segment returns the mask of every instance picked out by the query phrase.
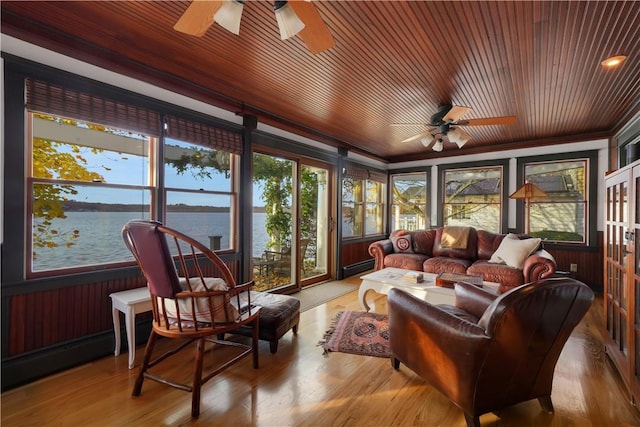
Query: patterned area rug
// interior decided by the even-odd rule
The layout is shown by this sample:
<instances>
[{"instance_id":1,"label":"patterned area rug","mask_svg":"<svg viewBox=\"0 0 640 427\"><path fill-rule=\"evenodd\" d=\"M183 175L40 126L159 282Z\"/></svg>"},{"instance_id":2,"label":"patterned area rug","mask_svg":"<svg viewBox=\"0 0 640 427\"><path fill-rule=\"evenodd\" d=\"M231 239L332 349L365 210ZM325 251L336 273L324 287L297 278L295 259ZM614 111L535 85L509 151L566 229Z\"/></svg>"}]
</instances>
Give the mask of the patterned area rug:
<instances>
[{"instance_id":1,"label":"patterned area rug","mask_svg":"<svg viewBox=\"0 0 640 427\"><path fill-rule=\"evenodd\" d=\"M342 311L337 314L333 322L333 326L327 331L323 340L319 343L324 349L325 356L330 352L342 352L368 356L383 357L387 358L391 356L389 348L389 338L388 315L366 312Z\"/></svg>"}]
</instances>

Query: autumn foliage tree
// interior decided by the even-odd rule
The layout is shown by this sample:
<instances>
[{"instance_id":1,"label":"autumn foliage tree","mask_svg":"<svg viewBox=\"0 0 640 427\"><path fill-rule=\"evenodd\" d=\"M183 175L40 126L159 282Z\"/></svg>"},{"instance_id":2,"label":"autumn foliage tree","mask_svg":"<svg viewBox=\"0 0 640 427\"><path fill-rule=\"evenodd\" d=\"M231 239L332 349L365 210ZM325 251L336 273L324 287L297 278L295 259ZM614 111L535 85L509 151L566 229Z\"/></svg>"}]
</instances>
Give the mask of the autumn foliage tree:
<instances>
[{"instance_id":1,"label":"autumn foliage tree","mask_svg":"<svg viewBox=\"0 0 640 427\"><path fill-rule=\"evenodd\" d=\"M38 183L33 186L33 257L36 258L36 248L53 248L61 246L72 246L79 235L79 231L75 229L70 232L62 233L54 225L54 220L66 218L64 203L71 197L77 194L77 190L71 184L54 184ZM100 174L89 170L87 161L83 154L86 149L96 153L101 150L84 147L67 142L35 137L33 138L32 177L42 179L52 179L80 181L87 181L104 180ZM56 121L60 124L78 126L77 121L42 115L35 115L40 119ZM93 125L87 125L97 130L106 130L101 127Z\"/></svg>"}]
</instances>

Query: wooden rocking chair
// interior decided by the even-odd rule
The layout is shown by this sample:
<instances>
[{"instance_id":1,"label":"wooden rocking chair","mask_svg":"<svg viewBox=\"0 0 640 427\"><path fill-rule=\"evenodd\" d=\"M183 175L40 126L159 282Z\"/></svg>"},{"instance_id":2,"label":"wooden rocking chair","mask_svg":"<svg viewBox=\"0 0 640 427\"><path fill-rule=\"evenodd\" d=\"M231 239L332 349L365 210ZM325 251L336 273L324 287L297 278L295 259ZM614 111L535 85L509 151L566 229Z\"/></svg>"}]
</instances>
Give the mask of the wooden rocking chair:
<instances>
[{"instance_id":1,"label":"wooden rocking chair","mask_svg":"<svg viewBox=\"0 0 640 427\"><path fill-rule=\"evenodd\" d=\"M250 292L253 282L237 285L230 270L215 253L195 240L157 222L140 220L130 222L124 226L122 233L125 243L133 254L147 280L153 308L153 321L141 368L133 389L132 396L140 396L143 382L147 378L192 393L192 417L199 417L201 385L247 355L253 354L253 367L258 368L259 307L251 307ZM179 383L149 371L153 366L183 349L193 341L197 342L193 381L191 385ZM203 376L203 365L205 342L236 347L241 349L211 372ZM215 339L243 325L250 325L252 329L251 345ZM152 353L158 336L174 339L187 339L176 349L172 349L151 361Z\"/></svg>"}]
</instances>

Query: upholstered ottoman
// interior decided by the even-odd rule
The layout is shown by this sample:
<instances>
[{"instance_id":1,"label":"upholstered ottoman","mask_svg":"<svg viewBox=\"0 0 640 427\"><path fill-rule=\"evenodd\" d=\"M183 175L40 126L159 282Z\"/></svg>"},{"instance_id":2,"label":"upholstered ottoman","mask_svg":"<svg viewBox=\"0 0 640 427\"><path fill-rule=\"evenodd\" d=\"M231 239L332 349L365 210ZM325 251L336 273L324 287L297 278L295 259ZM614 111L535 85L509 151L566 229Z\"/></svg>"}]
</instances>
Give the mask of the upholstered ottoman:
<instances>
[{"instance_id":1,"label":"upholstered ottoman","mask_svg":"<svg viewBox=\"0 0 640 427\"><path fill-rule=\"evenodd\" d=\"M296 335L300 316L300 300L292 296L262 292L251 292L251 304L261 307L259 318L259 339L269 341L271 353L277 353L278 341L290 328ZM252 332L251 327L247 325L239 328L231 333L247 336L251 336Z\"/></svg>"}]
</instances>

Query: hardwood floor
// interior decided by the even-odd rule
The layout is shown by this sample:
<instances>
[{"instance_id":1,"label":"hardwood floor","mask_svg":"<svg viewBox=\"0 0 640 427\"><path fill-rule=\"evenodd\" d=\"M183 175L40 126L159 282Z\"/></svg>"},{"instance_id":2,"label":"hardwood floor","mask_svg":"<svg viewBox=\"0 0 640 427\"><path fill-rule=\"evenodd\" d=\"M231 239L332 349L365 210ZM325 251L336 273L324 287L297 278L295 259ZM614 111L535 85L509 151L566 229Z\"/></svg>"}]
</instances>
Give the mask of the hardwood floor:
<instances>
[{"instance_id":1,"label":"hardwood floor","mask_svg":"<svg viewBox=\"0 0 640 427\"><path fill-rule=\"evenodd\" d=\"M261 343L260 368L253 371L249 357L208 382L202 389L201 416L196 420L190 418L190 394L148 380L144 383L141 396L133 398L131 393L137 370L127 370L127 353L116 357L110 356L2 394L1 421L4 426L138 426L183 425L328 426L414 426L466 426L462 412L405 366L394 372L388 359L333 353L325 357L317 344L336 313L341 310L360 310L355 286L353 292L302 313L298 336L288 333L281 340L277 354L270 354L268 344ZM630 403L618 377L603 352L602 329L602 301L600 297L574 332L565 347L556 368L552 398L556 411L551 415L542 411L536 399L493 414L481 416L482 426L640 426L640 414ZM164 369L189 381L192 370L193 353L188 349L182 358L165 361ZM386 297L377 295L371 304L373 311L386 312ZM138 364L144 350L140 346L136 355ZM210 355L205 363L211 363L213 359Z\"/></svg>"}]
</instances>

